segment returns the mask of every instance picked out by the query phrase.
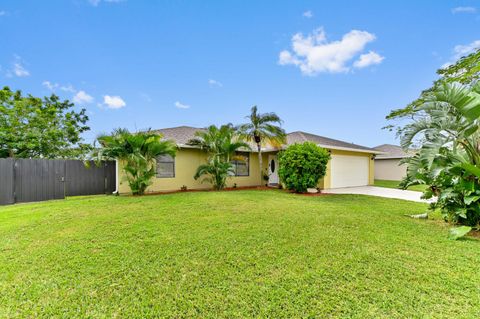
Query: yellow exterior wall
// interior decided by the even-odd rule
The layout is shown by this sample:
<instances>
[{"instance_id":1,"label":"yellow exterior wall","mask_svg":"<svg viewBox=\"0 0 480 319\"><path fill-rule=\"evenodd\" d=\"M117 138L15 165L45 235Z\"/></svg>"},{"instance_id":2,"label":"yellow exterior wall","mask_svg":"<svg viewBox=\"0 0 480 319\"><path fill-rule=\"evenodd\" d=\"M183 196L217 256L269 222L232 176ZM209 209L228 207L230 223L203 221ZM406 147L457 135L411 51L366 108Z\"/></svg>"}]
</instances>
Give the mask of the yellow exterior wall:
<instances>
[{"instance_id":1,"label":"yellow exterior wall","mask_svg":"<svg viewBox=\"0 0 480 319\"><path fill-rule=\"evenodd\" d=\"M206 162L207 154L201 150L195 149L182 148L178 150L175 160L175 178L159 178L153 177L151 185L147 188L147 192L158 192L175 191L180 190L183 185L187 186L187 189L208 189L213 187L208 183L202 183L200 179L196 181L193 177L198 166ZM233 187L235 183L237 187L259 186L260 182L258 164L258 153L250 153L249 172L249 176L237 176L227 178L227 187ZM372 154L366 153L347 151L331 150L331 155L344 155L365 156L369 157L369 184L373 186L374 180L374 161L372 158ZM124 178L122 163L119 163L119 193L129 193L131 192L128 184ZM327 168L325 177L319 181L318 186L321 189L329 189L331 186L331 164L329 161ZM263 153L263 171L267 173L268 167L268 155L273 153ZM261 186L266 182L262 182Z\"/></svg>"},{"instance_id":2,"label":"yellow exterior wall","mask_svg":"<svg viewBox=\"0 0 480 319\"><path fill-rule=\"evenodd\" d=\"M198 166L206 162L207 154L203 151L196 149L183 148L178 150L175 160L175 177L171 178L152 178L152 184L147 188L147 192L160 192L180 190L183 185L187 186L187 189L208 189L213 187L208 183L202 183L202 178L196 180L193 178ZM256 186L260 185L260 176L257 153L250 153L249 160L249 176L237 176L227 178L227 187L233 187L235 183L237 187L241 187ZM128 183L124 178L123 165L119 162L119 193L131 193ZM263 166L265 172L267 167L268 154L263 154Z\"/></svg>"}]
</instances>

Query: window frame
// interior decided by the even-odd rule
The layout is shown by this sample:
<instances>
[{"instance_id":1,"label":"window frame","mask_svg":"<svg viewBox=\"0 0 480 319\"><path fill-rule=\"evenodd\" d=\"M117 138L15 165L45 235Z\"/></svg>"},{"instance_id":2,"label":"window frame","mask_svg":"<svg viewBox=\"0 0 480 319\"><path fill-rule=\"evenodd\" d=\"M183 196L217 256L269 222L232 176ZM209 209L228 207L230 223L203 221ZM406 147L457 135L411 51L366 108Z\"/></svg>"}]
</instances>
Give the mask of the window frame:
<instances>
[{"instance_id":1,"label":"window frame","mask_svg":"<svg viewBox=\"0 0 480 319\"><path fill-rule=\"evenodd\" d=\"M175 157L167 154L168 155L161 155L156 157L156 170L155 177L158 178L175 178L176 176L176 162ZM172 164L173 166L172 175L166 176L159 176L159 174L158 169L159 171L158 165L159 163L163 163ZM160 158L167 158L169 157L172 159L170 160L160 160Z\"/></svg>"},{"instance_id":2,"label":"window frame","mask_svg":"<svg viewBox=\"0 0 480 319\"><path fill-rule=\"evenodd\" d=\"M234 177L249 177L250 175L250 152L236 152L235 156L242 156L246 157L246 161L236 160L232 160L229 162L233 165L234 169L235 172ZM247 173L245 174L239 175L238 172L238 162L246 163L247 169Z\"/></svg>"}]
</instances>

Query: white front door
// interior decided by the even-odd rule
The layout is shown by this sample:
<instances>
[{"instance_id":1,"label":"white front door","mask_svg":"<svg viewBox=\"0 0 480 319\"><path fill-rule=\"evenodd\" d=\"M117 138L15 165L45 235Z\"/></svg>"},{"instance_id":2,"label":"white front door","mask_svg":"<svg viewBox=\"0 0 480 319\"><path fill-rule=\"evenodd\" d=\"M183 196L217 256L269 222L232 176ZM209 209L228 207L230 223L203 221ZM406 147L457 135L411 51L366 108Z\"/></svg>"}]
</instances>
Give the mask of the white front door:
<instances>
[{"instance_id":1,"label":"white front door","mask_svg":"<svg viewBox=\"0 0 480 319\"><path fill-rule=\"evenodd\" d=\"M269 184L275 185L279 183L278 166L278 160L276 155L270 155L268 156L268 160Z\"/></svg>"}]
</instances>

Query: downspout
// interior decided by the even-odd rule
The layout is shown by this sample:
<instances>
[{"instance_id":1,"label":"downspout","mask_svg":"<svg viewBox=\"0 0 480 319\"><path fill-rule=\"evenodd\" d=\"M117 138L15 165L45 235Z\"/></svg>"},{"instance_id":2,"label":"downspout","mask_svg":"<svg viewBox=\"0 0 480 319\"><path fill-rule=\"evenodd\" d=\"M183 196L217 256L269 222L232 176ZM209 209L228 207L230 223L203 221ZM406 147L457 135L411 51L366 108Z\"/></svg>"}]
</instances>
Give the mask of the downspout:
<instances>
[{"instance_id":1,"label":"downspout","mask_svg":"<svg viewBox=\"0 0 480 319\"><path fill-rule=\"evenodd\" d=\"M116 159L115 162L116 179L115 187L116 187L114 192L112 193L115 195L119 195L119 189L118 191L119 186L119 182L118 165L118 159Z\"/></svg>"}]
</instances>

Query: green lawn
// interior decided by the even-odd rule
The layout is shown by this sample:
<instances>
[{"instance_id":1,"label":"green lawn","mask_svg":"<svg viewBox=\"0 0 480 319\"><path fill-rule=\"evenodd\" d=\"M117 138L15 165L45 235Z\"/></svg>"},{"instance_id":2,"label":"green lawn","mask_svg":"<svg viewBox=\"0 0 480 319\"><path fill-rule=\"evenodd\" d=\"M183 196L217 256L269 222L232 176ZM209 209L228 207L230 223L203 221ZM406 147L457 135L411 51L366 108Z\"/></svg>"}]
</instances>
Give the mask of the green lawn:
<instances>
[{"instance_id":1,"label":"green lawn","mask_svg":"<svg viewBox=\"0 0 480 319\"><path fill-rule=\"evenodd\" d=\"M424 213L427 205L420 203L355 195L331 195L312 197L286 193L277 190L265 191L246 191L182 193L158 196L132 197L95 196L32 204L23 204L0 208L0 318L61 318L134 318L167 317L240 318L253 317L288 318L302 317L399 318L443 317L448 318L478 318L480 314L480 241L473 239L453 241L447 239L448 227L442 223L408 218L404 214Z\"/></svg>"},{"instance_id":2,"label":"green lawn","mask_svg":"<svg viewBox=\"0 0 480 319\"><path fill-rule=\"evenodd\" d=\"M390 188L398 188L400 181L384 180L375 180L374 185L376 186ZM417 191L423 192L425 190L426 186L427 185L413 185L408 188L408 190Z\"/></svg>"}]
</instances>

